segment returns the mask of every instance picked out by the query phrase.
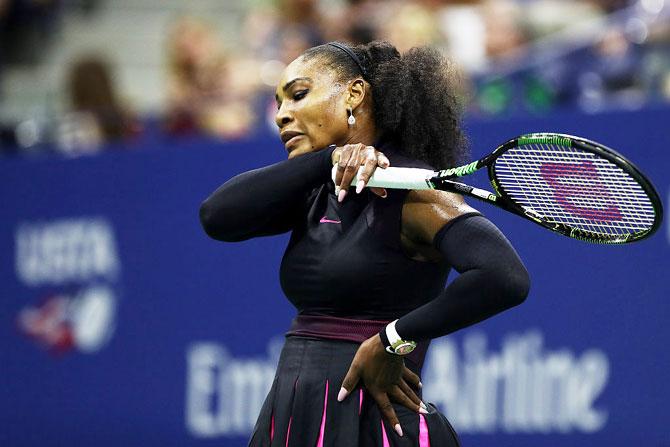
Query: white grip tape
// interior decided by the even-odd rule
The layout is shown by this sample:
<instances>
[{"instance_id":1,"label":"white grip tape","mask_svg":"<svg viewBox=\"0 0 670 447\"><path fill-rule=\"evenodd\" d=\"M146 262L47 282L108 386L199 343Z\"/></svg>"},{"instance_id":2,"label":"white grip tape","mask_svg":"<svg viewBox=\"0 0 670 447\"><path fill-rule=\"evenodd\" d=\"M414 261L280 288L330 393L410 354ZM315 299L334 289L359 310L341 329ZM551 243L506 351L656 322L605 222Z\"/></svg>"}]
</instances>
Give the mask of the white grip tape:
<instances>
[{"instance_id":1,"label":"white grip tape","mask_svg":"<svg viewBox=\"0 0 670 447\"><path fill-rule=\"evenodd\" d=\"M428 184L427 180L438 174L431 170L415 168L409 168L389 167L385 169L377 168L368 182L366 187L379 187L395 189L402 189L421 190L432 189ZM332 178L335 182L337 171L337 164L332 168ZM355 187L358 181L358 173L352 180L351 185ZM364 168L361 167L359 170L359 175Z\"/></svg>"}]
</instances>

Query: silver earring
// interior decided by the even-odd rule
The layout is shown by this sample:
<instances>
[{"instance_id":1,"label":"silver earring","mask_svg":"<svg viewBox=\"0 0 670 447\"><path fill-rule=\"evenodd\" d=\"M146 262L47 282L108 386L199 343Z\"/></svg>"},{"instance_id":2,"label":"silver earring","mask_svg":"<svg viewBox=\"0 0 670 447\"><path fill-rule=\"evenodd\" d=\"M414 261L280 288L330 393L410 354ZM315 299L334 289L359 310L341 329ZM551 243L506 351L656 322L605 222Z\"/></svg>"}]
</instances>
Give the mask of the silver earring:
<instances>
[{"instance_id":1,"label":"silver earring","mask_svg":"<svg viewBox=\"0 0 670 447\"><path fill-rule=\"evenodd\" d=\"M356 122L356 118L354 117L353 112L351 108L349 108L348 111L348 119L347 121L349 126L353 126Z\"/></svg>"}]
</instances>

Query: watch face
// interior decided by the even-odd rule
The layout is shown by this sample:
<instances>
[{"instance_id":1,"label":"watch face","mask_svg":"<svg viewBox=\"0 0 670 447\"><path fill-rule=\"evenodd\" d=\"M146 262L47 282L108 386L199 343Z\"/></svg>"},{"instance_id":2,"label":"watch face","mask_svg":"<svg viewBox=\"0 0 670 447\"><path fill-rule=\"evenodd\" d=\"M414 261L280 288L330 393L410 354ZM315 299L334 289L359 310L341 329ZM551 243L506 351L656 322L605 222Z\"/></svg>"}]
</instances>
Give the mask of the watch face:
<instances>
[{"instance_id":1,"label":"watch face","mask_svg":"<svg viewBox=\"0 0 670 447\"><path fill-rule=\"evenodd\" d=\"M395 353L401 355L405 355L410 353L415 349L416 345L416 344L408 342L406 342L399 345L395 348Z\"/></svg>"}]
</instances>

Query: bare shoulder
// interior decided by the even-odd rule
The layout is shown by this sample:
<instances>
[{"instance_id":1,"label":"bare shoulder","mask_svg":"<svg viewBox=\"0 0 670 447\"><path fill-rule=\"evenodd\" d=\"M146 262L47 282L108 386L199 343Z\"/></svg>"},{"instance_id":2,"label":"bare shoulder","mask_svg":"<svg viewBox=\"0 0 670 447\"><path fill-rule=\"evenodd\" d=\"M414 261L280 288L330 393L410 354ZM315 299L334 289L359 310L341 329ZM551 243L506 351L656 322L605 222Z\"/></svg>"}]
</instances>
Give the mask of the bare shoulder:
<instances>
[{"instance_id":1,"label":"bare shoulder","mask_svg":"<svg viewBox=\"0 0 670 447\"><path fill-rule=\"evenodd\" d=\"M466 203L461 195L454 193L436 190L409 191L403 206L401 235L404 242L417 246L425 246L432 247L432 242L436 233L447 223L460 215L477 211Z\"/></svg>"}]
</instances>

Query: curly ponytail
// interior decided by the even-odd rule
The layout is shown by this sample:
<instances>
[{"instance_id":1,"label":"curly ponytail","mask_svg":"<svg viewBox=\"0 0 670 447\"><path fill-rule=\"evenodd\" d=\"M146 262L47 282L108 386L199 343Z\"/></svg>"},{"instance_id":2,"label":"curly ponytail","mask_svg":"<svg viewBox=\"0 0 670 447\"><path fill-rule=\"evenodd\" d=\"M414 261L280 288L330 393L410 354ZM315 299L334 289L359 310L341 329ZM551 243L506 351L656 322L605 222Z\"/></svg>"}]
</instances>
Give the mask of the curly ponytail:
<instances>
[{"instance_id":1,"label":"curly ponytail","mask_svg":"<svg viewBox=\"0 0 670 447\"><path fill-rule=\"evenodd\" d=\"M371 84L375 124L383 139L395 143L406 155L426 162L438 169L455 166L465 161L468 155L466 141L460 127L460 118L453 72L448 62L437 50L427 47L414 48L402 55L389 42L376 41L367 44L349 47L359 59L366 72L365 79ZM307 50L302 57L324 56L328 64L340 73L344 81L361 76L361 70L352 57L337 47L326 44Z\"/></svg>"}]
</instances>

